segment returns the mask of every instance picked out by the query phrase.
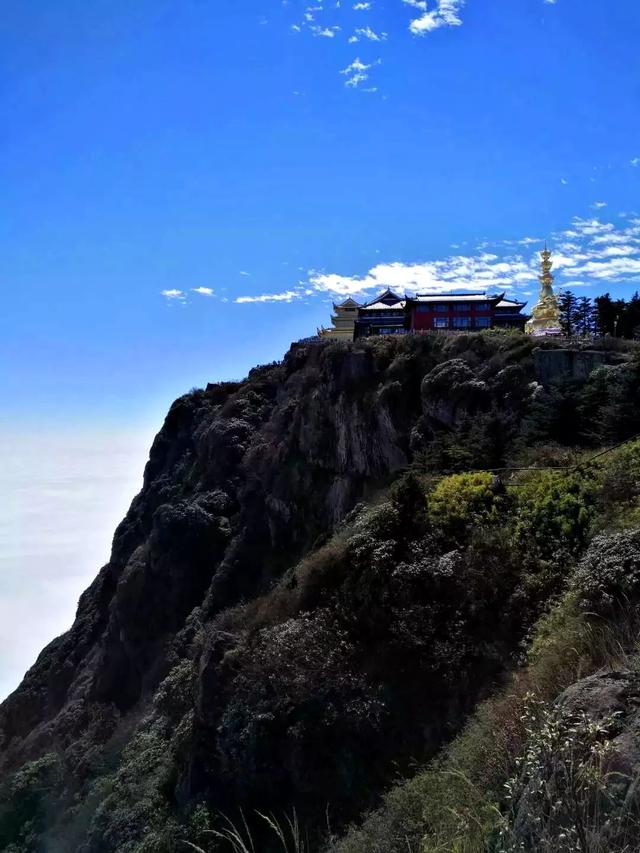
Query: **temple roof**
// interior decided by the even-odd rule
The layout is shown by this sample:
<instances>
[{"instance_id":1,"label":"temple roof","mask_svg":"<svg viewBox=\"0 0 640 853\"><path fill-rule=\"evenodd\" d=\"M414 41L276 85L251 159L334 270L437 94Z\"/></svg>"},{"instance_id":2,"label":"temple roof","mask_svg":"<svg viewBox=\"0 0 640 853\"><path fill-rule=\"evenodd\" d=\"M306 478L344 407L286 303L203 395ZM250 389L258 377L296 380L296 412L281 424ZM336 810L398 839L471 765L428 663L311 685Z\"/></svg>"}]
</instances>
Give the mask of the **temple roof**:
<instances>
[{"instance_id":1,"label":"temple roof","mask_svg":"<svg viewBox=\"0 0 640 853\"><path fill-rule=\"evenodd\" d=\"M379 301L372 304L368 304L361 309L367 311L385 311L404 310L406 303L403 299L395 304L389 304Z\"/></svg>"},{"instance_id":2,"label":"temple roof","mask_svg":"<svg viewBox=\"0 0 640 853\"><path fill-rule=\"evenodd\" d=\"M366 303L360 307L368 308L386 300L387 300L387 303L393 302L396 303L401 303L401 297L389 289L387 289L382 293L380 294L368 303ZM388 303L386 307L389 307Z\"/></svg>"},{"instance_id":3,"label":"temple roof","mask_svg":"<svg viewBox=\"0 0 640 853\"><path fill-rule=\"evenodd\" d=\"M333 303L334 309L343 308L358 308L362 307L362 304L355 301L353 298L350 297L341 303Z\"/></svg>"},{"instance_id":4,"label":"temple roof","mask_svg":"<svg viewBox=\"0 0 640 853\"><path fill-rule=\"evenodd\" d=\"M490 302L497 304L504 299L505 294L489 295L485 292L457 292L455 293L417 294L415 297L406 299L409 302L428 303L437 302Z\"/></svg>"},{"instance_id":5,"label":"temple roof","mask_svg":"<svg viewBox=\"0 0 640 853\"><path fill-rule=\"evenodd\" d=\"M520 309L526 306L528 302L521 302L502 298L504 299L497 303L496 307L501 308L516 308Z\"/></svg>"}]
</instances>

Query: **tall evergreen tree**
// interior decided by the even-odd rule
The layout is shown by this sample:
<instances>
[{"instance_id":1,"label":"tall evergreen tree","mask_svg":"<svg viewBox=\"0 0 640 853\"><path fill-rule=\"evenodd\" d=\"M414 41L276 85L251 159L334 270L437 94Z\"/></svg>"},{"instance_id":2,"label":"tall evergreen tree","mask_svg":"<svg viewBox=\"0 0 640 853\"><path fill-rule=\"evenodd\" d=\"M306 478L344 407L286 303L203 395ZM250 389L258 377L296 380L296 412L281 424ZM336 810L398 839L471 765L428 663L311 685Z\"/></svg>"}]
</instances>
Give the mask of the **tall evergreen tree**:
<instances>
[{"instance_id":1,"label":"tall evergreen tree","mask_svg":"<svg viewBox=\"0 0 640 853\"><path fill-rule=\"evenodd\" d=\"M577 300L574 294L569 289L561 292L558 299L558 303L560 311L560 324L563 331L567 337L571 337L575 334L576 328L576 322Z\"/></svg>"},{"instance_id":2,"label":"tall evergreen tree","mask_svg":"<svg viewBox=\"0 0 640 853\"><path fill-rule=\"evenodd\" d=\"M595 308L595 323L597 333L603 336L607 334L614 336L616 333L616 305L608 292L603 295L598 297L594 300Z\"/></svg>"},{"instance_id":3,"label":"tall evergreen tree","mask_svg":"<svg viewBox=\"0 0 640 853\"><path fill-rule=\"evenodd\" d=\"M577 301L575 312L575 330L577 335L584 338L593 335L595 331L595 314L593 305L590 299L585 296L581 296Z\"/></svg>"},{"instance_id":4,"label":"tall evergreen tree","mask_svg":"<svg viewBox=\"0 0 640 853\"><path fill-rule=\"evenodd\" d=\"M624 337L631 338L640 338L640 294L636 291L631 298L626 304L624 331Z\"/></svg>"}]
</instances>

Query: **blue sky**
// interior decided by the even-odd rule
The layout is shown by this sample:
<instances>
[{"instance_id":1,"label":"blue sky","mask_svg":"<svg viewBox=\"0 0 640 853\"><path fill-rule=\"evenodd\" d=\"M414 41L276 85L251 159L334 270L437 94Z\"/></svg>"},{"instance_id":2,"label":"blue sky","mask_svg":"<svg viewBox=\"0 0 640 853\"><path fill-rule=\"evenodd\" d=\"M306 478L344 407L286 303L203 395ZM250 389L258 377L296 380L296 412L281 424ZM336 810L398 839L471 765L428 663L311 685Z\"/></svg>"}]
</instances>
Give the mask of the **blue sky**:
<instances>
[{"instance_id":1,"label":"blue sky","mask_svg":"<svg viewBox=\"0 0 640 853\"><path fill-rule=\"evenodd\" d=\"M585 265L604 260L593 255L563 269L589 291L632 289L640 268L633 217L640 188L640 4L635 0L556 0L447 0L409 3L404 0L337 1L205 0L93 0L26 0L5 7L0 25L1 180L0 285L2 289L0 388L5 411L19 421L114 420L155 424L175 394L211 379L243 375L254 363L278 358L291 340L312 332L327 317L332 288L340 294L361 286L493 286L535 292L530 269L537 243L503 242L547 238L563 257L584 256L590 236L614 238L600 247L631 250L615 263L585 273ZM282 297L256 304L238 298ZM596 219L606 230L587 235Z\"/></svg>"},{"instance_id":2,"label":"blue sky","mask_svg":"<svg viewBox=\"0 0 640 853\"><path fill-rule=\"evenodd\" d=\"M0 288L0 432L20 436L25 471L39 470L52 455L43 433L74 444L76 434L100 436L101 447L131 435L130 448L149 441L173 398L196 384L244 375L253 364L280 358L290 343L328 322L331 299L348 294L370 298L383 285L412 290L490 287L535 299L535 254L546 237L555 253L559 283L593 295L607 290L624 296L640 285L640 4L637 0L368 0L258 0L25 0L4 5L0 22ZM124 509L133 487L124 473L113 485L113 506ZM85 485L78 470L69 490L89 488L97 465L95 453L86 453ZM75 529L99 523L74 502ZM78 589L96 570L87 558L84 577L72 574ZM66 506L55 492L42 517ZM16 556L4 576L21 570ZM75 546L94 553L80 537Z\"/></svg>"}]
</instances>

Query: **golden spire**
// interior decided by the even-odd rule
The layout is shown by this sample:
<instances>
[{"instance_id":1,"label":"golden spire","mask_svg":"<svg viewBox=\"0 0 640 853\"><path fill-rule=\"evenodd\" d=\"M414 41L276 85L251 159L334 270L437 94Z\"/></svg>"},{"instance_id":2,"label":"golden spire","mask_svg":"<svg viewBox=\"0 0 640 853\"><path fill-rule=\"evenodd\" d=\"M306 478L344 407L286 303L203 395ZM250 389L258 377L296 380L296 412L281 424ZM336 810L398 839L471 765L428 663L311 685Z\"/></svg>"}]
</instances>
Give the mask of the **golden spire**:
<instances>
[{"instance_id":1,"label":"golden spire","mask_svg":"<svg viewBox=\"0 0 640 853\"><path fill-rule=\"evenodd\" d=\"M541 273L538 277L541 285L538 301L532 310L532 315L525 327L525 332L538 336L561 334L560 312L558 303L553 290L554 277L552 273L553 263L551 259L551 254L545 242L545 247L541 254Z\"/></svg>"},{"instance_id":2,"label":"golden spire","mask_svg":"<svg viewBox=\"0 0 640 853\"><path fill-rule=\"evenodd\" d=\"M553 263L551 259L551 253L548 249L545 242L545 247L541 254L541 264L542 274L538 277L541 285L540 298L554 296L553 287L554 278L552 271Z\"/></svg>"}]
</instances>

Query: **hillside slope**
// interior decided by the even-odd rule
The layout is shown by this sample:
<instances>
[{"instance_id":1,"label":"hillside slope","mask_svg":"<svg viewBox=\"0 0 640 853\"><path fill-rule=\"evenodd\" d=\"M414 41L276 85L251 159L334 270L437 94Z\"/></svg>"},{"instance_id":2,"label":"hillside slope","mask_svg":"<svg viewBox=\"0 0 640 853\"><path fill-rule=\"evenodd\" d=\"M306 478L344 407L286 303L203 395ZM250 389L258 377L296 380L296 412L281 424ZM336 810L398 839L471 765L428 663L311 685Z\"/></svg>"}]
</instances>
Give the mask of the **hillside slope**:
<instances>
[{"instance_id":1,"label":"hillside slope","mask_svg":"<svg viewBox=\"0 0 640 853\"><path fill-rule=\"evenodd\" d=\"M458 732L476 705L513 669L527 634L562 586L592 536L593 519L603 515L601 485L582 475L570 477L559 494L554 481L538 480L517 499L488 473L432 480L437 473L493 468L554 442L553 459L567 462L557 444L595 448L640 432L640 372L633 353L606 353L596 361L609 362L584 375L536 369L535 342L514 333L411 337L346 344L294 345L282 363L254 369L244 382L211 385L176 401L153 445L141 492L115 534L111 559L81 598L72 630L49 645L0 711L0 850L156 851L180 849L182 838L198 840L218 811L298 809L315 849L325 842L328 806L334 831L372 807L392 779L431 757Z\"/></svg>"}]
</instances>

